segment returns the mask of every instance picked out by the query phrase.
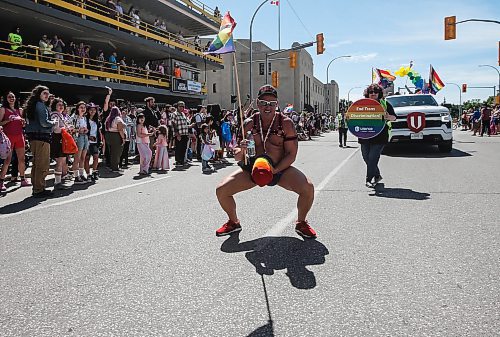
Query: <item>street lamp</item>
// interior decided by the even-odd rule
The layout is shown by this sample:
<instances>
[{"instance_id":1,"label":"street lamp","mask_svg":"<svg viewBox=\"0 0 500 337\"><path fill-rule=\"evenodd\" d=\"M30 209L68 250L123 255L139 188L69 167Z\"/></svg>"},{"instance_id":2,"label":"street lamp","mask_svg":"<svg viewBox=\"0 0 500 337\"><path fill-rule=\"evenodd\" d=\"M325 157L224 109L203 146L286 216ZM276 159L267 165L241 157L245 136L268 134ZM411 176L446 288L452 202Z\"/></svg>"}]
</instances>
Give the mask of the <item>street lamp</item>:
<instances>
[{"instance_id":1,"label":"street lamp","mask_svg":"<svg viewBox=\"0 0 500 337\"><path fill-rule=\"evenodd\" d=\"M330 102L329 82L329 68L332 63L336 60L342 58L349 58L353 56L349 55L344 55L342 56L336 57L330 61L328 65L327 66L326 75L327 93L328 107L330 111L331 112L332 112L332 108Z\"/></svg>"},{"instance_id":2,"label":"street lamp","mask_svg":"<svg viewBox=\"0 0 500 337\"><path fill-rule=\"evenodd\" d=\"M350 55L346 55L342 56L336 57L335 58L331 60L327 66L326 74L327 84L329 84L329 68L330 66L333 62L334 61L341 58L348 58L353 57Z\"/></svg>"},{"instance_id":3,"label":"street lamp","mask_svg":"<svg viewBox=\"0 0 500 337\"><path fill-rule=\"evenodd\" d=\"M500 72L496 67L489 65L479 65L479 67L489 67L495 69L495 70L498 74L499 79L498 86L498 90L497 94L500 95Z\"/></svg>"},{"instance_id":4,"label":"street lamp","mask_svg":"<svg viewBox=\"0 0 500 337\"><path fill-rule=\"evenodd\" d=\"M268 1L269 0L264 0L258 7L254 13L251 20L250 27L250 39L249 45L250 49L249 56L250 65L249 63L250 73L249 83L250 97L250 101L252 101L253 97L253 82L252 78L253 70L252 68L253 64L253 45L252 47L253 36L252 31L254 19L257 13L263 5L265 5ZM267 74L267 69L265 69L265 73Z\"/></svg>"},{"instance_id":5,"label":"street lamp","mask_svg":"<svg viewBox=\"0 0 500 337\"><path fill-rule=\"evenodd\" d=\"M461 118L462 112L462 91L459 85L454 83L446 83L448 84L455 85L459 90L459 104L460 102L459 109L459 114L458 118Z\"/></svg>"},{"instance_id":6,"label":"street lamp","mask_svg":"<svg viewBox=\"0 0 500 337\"><path fill-rule=\"evenodd\" d=\"M347 102L349 105L350 101L350 97L349 99L350 95L350 92L354 89L363 88L361 87L357 86L359 87L354 87L349 90L348 92L348 96L347 101L349 102Z\"/></svg>"}]
</instances>

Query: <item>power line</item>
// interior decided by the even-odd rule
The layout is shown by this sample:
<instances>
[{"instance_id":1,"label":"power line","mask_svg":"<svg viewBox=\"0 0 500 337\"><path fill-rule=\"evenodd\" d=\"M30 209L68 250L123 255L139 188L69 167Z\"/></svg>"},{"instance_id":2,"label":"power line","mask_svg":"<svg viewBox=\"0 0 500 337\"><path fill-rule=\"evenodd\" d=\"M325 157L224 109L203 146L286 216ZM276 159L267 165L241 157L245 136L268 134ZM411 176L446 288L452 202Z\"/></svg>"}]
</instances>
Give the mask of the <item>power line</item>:
<instances>
[{"instance_id":1,"label":"power line","mask_svg":"<svg viewBox=\"0 0 500 337\"><path fill-rule=\"evenodd\" d=\"M314 39L314 35L310 32L301 19L298 15L294 8L288 0L286 0L286 1L299 21L302 25L308 34L310 35L311 39Z\"/></svg>"}]
</instances>

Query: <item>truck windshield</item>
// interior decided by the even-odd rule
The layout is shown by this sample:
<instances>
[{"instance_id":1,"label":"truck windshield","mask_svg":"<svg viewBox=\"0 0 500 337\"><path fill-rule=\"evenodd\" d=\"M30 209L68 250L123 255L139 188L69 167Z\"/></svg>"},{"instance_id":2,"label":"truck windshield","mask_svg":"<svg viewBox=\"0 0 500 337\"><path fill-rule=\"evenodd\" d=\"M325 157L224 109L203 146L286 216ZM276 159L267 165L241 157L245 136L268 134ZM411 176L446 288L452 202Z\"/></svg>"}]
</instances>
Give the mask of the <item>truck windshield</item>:
<instances>
[{"instance_id":1,"label":"truck windshield","mask_svg":"<svg viewBox=\"0 0 500 337\"><path fill-rule=\"evenodd\" d=\"M414 106L438 106L438 104L432 96L428 95L418 95L416 96L391 96L386 98L389 103L395 108L397 107Z\"/></svg>"}]
</instances>

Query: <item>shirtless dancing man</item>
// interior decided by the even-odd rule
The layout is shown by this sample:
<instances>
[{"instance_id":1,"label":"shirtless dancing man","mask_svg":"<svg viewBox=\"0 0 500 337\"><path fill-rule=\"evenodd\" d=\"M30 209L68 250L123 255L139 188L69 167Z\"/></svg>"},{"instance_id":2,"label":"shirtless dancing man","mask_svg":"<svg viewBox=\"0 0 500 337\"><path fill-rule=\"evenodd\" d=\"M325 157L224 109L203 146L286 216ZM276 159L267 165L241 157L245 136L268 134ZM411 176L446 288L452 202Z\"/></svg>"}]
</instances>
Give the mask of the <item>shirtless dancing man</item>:
<instances>
[{"instance_id":1,"label":"shirtless dancing man","mask_svg":"<svg viewBox=\"0 0 500 337\"><path fill-rule=\"evenodd\" d=\"M292 165L296 158L298 147L297 134L292 120L281 113L275 111L278 104L278 95L276 89L270 85L265 85L258 91L257 106L260 111L244 121L245 134L251 130L255 141L256 157L264 155L275 165L271 165L273 179L267 186L277 185L298 194L298 218L296 222L295 231L304 238L316 238L316 232L308 224L306 217L312 206L314 198L314 187L311 181L300 171ZM254 158L250 158L247 165L243 165L247 143L245 139L240 144L240 148L235 149L235 159L239 162L240 168L226 178L217 186L216 193L219 203L228 216L229 220L215 232L218 237L241 231L241 226L236 211L236 204L233 196L240 192L257 186L251 175Z\"/></svg>"}]
</instances>

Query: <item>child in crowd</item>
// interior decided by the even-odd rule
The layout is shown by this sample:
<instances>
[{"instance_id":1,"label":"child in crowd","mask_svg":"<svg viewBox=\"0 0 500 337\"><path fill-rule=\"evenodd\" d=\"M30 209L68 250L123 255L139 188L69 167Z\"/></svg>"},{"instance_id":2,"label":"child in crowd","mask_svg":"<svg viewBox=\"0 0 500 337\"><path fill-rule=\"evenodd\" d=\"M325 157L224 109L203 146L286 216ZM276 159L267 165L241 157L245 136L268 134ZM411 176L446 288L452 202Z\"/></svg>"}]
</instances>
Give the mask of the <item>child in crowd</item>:
<instances>
[{"instance_id":1,"label":"child in crowd","mask_svg":"<svg viewBox=\"0 0 500 337\"><path fill-rule=\"evenodd\" d=\"M201 149L202 153L202 172L204 173L208 173L213 171L213 169L209 164L209 162L210 158L205 157L204 152L205 154L207 150L204 147L213 145L211 142L210 135L211 135L208 124L205 123L201 125L201 132L199 138L200 143L201 141L202 147Z\"/></svg>"},{"instance_id":2,"label":"child in crowd","mask_svg":"<svg viewBox=\"0 0 500 337\"><path fill-rule=\"evenodd\" d=\"M62 114L66 109L66 102L60 98L55 98L51 105L51 119L55 122L52 132L50 148L50 155L56 162L54 173L55 177L54 188L56 190L63 190L68 189L68 186L64 184L62 178L65 173L67 173L67 168L66 159L67 155L63 153L62 146L62 129L66 129L67 132L72 132L72 128L66 125Z\"/></svg>"},{"instance_id":3,"label":"child in crowd","mask_svg":"<svg viewBox=\"0 0 500 337\"><path fill-rule=\"evenodd\" d=\"M140 170L139 175L149 175L149 168L152 156L152 152L149 145L149 137L154 134L148 132L147 128L144 126L145 118L145 114L139 113L136 120L137 125L136 126L136 142L140 157Z\"/></svg>"},{"instance_id":4,"label":"child in crowd","mask_svg":"<svg viewBox=\"0 0 500 337\"><path fill-rule=\"evenodd\" d=\"M155 144L156 152L154 164L154 168L161 171L165 171L170 169L168 151L168 128L164 125L159 125L159 133Z\"/></svg>"},{"instance_id":5,"label":"child in crowd","mask_svg":"<svg viewBox=\"0 0 500 337\"><path fill-rule=\"evenodd\" d=\"M89 125L88 120L86 114L86 103L82 101L77 104L75 113L73 117L73 121L74 129L76 133L76 143L78 147L78 152L74 156L73 166L73 170L75 177L74 184L84 184L90 181L85 176L84 171L84 165L87 152L89 148L89 136L88 138L89 130Z\"/></svg>"},{"instance_id":6,"label":"child in crowd","mask_svg":"<svg viewBox=\"0 0 500 337\"><path fill-rule=\"evenodd\" d=\"M93 103L89 103L87 106L87 114L89 130L89 149L86 156L84 165L87 176L89 178L93 181L99 180L98 164L99 158L99 150L101 143L101 136L99 130L101 126L99 121L98 106ZM90 159L92 159L92 166L90 166ZM91 167L92 169L92 174L91 171Z\"/></svg>"}]
</instances>

